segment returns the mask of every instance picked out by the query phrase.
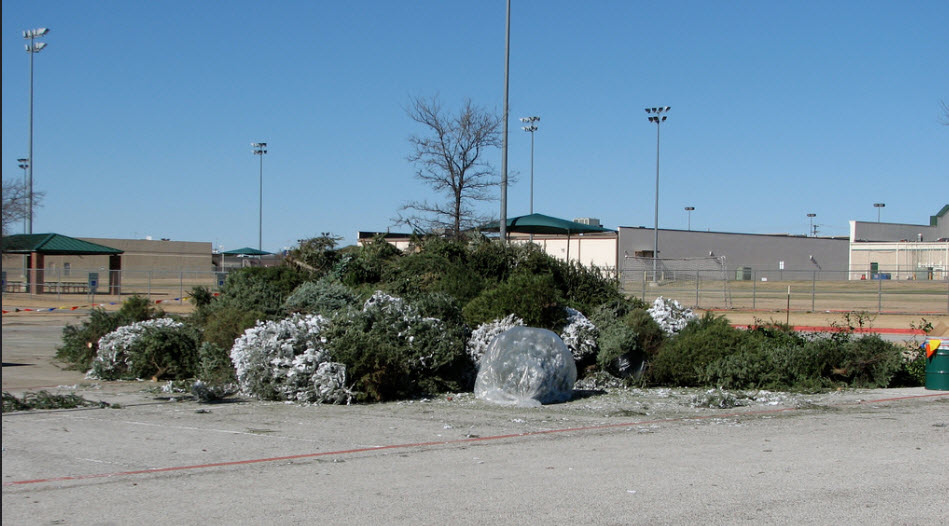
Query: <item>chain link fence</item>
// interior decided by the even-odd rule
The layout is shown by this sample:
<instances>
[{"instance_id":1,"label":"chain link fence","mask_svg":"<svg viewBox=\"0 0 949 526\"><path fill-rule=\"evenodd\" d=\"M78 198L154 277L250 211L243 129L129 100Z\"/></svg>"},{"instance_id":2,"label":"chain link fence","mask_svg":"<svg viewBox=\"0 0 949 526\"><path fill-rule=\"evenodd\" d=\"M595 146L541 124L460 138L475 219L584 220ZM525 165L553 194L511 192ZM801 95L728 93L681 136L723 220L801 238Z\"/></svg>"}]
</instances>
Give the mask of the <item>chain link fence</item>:
<instances>
[{"instance_id":1,"label":"chain link fence","mask_svg":"<svg viewBox=\"0 0 949 526\"><path fill-rule=\"evenodd\" d=\"M111 271L103 268L85 269L64 269L59 267L37 271L42 277L42 291L36 294L31 290L29 274L21 268L3 270L2 290L4 295L15 294L31 297L54 298L64 300L72 298L92 299L97 298L105 302L106 298L119 299L124 296L139 295L154 301L169 301L186 302L192 287L203 286L213 290L219 289L227 275L223 272L210 272L151 270L145 271L131 270Z\"/></svg>"},{"instance_id":2,"label":"chain link fence","mask_svg":"<svg viewBox=\"0 0 949 526\"><path fill-rule=\"evenodd\" d=\"M654 272L650 264L639 267L624 265L620 270L620 283L624 292L650 303L660 296L678 301L684 305L704 309L821 311L858 311L915 314L949 314L949 279L923 279L929 276L913 274L907 279L892 279L893 274L882 269L868 279L850 279L854 273L850 270L782 271L776 277L774 271L761 272L746 268L728 272L704 262L696 268L677 268L673 265L658 265ZM187 272L158 270L142 271L94 269L50 269L42 271L43 289L41 294L31 294L27 274L16 268L3 270L3 295L16 294L25 297L119 301L124 296L139 295L154 301L186 302L191 289L197 286L218 290L226 277L225 272Z\"/></svg>"},{"instance_id":3,"label":"chain link fence","mask_svg":"<svg viewBox=\"0 0 949 526\"><path fill-rule=\"evenodd\" d=\"M949 279L929 279L930 274L904 274L904 279L892 279L895 274L883 269L862 279L852 279L854 272L847 270L830 270L763 272L744 267L730 272L710 269L671 269L657 264L657 270L627 266L620 272L620 279L624 292L650 303L660 296L678 301L684 305L706 309L821 311L859 311L908 314L949 314Z\"/></svg>"}]
</instances>

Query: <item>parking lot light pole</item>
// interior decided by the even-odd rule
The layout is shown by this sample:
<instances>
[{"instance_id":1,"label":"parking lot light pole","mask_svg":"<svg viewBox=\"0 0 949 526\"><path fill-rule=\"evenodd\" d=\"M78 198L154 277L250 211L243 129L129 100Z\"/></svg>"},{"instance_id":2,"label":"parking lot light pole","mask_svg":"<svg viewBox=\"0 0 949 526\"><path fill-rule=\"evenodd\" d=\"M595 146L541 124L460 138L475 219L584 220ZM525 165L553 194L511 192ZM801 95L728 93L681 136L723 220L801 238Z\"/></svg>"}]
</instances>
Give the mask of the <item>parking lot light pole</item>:
<instances>
[{"instance_id":1,"label":"parking lot light pole","mask_svg":"<svg viewBox=\"0 0 949 526\"><path fill-rule=\"evenodd\" d=\"M816 215L815 213L807 213L807 217L809 218L810 225L809 229L809 233L812 237L816 237L816 233L814 229L813 218L817 216Z\"/></svg>"},{"instance_id":2,"label":"parking lot light pole","mask_svg":"<svg viewBox=\"0 0 949 526\"><path fill-rule=\"evenodd\" d=\"M885 207L885 203L879 202L878 203L874 203L873 206L877 209L878 215L877 223L878 222L879 224L880 220L880 213L882 208Z\"/></svg>"},{"instance_id":3,"label":"parking lot light pole","mask_svg":"<svg viewBox=\"0 0 949 526\"><path fill-rule=\"evenodd\" d=\"M657 263L659 255L658 237L659 199L659 174L660 130L660 124L666 120L667 116L662 114L667 112L672 108L668 106L663 107L659 107L645 108L646 113L651 115L648 118L649 122L654 122L657 126L656 167L655 198L654 237L653 270L653 281L657 281Z\"/></svg>"},{"instance_id":4,"label":"parking lot light pole","mask_svg":"<svg viewBox=\"0 0 949 526\"><path fill-rule=\"evenodd\" d=\"M29 184L29 178L28 171L30 164L28 158L18 158L18 167L23 170L23 178L24 188L28 190ZM28 225L28 220L24 216L24 233L27 233Z\"/></svg>"},{"instance_id":5,"label":"parking lot light pole","mask_svg":"<svg viewBox=\"0 0 949 526\"><path fill-rule=\"evenodd\" d=\"M690 232L691 228L691 212L695 210L695 208L691 206L688 206L683 209L688 212L688 229Z\"/></svg>"},{"instance_id":6,"label":"parking lot light pole","mask_svg":"<svg viewBox=\"0 0 949 526\"><path fill-rule=\"evenodd\" d=\"M263 142L258 143L251 143L253 150L253 155L260 155L259 172L259 235L258 250L262 252L262 169L263 155L267 153L267 143Z\"/></svg>"},{"instance_id":7,"label":"parking lot light pole","mask_svg":"<svg viewBox=\"0 0 949 526\"><path fill-rule=\"evenodd\" d=\"M26 222L27 223L26 234L32 234L33 218L33 102L33 83L34 55L43 50L47 44L43 42L35 43L35 39L45 36L49 32L49 28L39 28L23 31L23 37L30 42L25 47L30 56L30 85L29 108L29 132L27 168L28 172L26 188L28 195Z\"/></svg>"},{"instance_id":8,"label":"parking lot light pole","mask_svg":"<svg viewBox=\"0 0 949 526\"><path fill-rule=\"evenodd\" d=\"M523 131L531 133L531 145L530 168L530 206L529 210L530 214L534 213L533 203L534 199L534 134L538 129L535 123L540 120L540 116L532 116L520 118L520 121L528 125L522 127Z\"/></svg>"}]
</instances>

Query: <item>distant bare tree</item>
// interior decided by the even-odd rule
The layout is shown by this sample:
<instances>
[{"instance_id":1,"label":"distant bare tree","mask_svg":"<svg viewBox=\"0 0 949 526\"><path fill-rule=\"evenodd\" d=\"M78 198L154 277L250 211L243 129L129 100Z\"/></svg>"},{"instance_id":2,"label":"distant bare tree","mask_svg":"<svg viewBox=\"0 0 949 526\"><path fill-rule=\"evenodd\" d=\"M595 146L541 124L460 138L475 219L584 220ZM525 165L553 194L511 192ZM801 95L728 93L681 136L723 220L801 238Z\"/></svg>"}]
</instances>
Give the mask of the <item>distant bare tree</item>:
<instances>
[{"instance_id":1,"label":"distant bare tree","mask_svg":"<svg viewBox=\"0 0 949 526\"><path fill-rule=\"evenodd\" d=\"M21 181L2 180L2 235L5 236L11 233L10 228L15 222L26 219L29 214L29 192L25 182ZM34 190L33 195L33 211L40 206L46 192L38 192Z\"/></svg>"},{"instance_id":2,"label":"distant bare tree","mask_svg":"<svg viewBox=\"0 0 949 526\"><path fill-rule=\"evenodd\" d=\"M498 199L492 189L501 185L499 176L485 157L487 151L500 146L501 117L476 106L468 99L455 115L444 111L437 97L413 99L407 111L410 118L426 128L426 134L412 135L409 139L415 150L407 159L418 166L416 177L446 198L444 202L413 201L401 207L397 222L408 225L417 230L428 231L443 229L451 236L458 237L463 230L475 226L485 218L478 217L472 206L474 202Z\"/></svg>"},{"instance_id":3,"label":"distant bare tree","mask_svg":"<svg viewBox=\"0 0 949 526\"><path fill-rule=\"evenodd\" d=\"M943 125L949 126L949 106L946 102L942 101L940 102L942 111L941 121Z\"/></svg>"}]
</instances>

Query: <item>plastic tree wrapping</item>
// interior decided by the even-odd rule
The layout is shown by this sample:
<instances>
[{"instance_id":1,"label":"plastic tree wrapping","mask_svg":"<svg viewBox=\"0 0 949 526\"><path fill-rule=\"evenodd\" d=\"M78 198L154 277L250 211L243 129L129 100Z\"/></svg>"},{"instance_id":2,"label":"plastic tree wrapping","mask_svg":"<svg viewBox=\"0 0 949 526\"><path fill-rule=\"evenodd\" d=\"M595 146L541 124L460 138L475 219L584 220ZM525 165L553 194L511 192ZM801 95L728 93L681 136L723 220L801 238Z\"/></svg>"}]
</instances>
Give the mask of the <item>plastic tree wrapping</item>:
<instances>
[{"instance_id":1,"label":"plastic tree wrapping","mask_svg":"<svg viewBox=\"0 0 949 526\"><path fill-rule=\"evenodd\" d=\"M490 344L481 361L475 385L475 394L477 398L498 404L525 407L538 407L543 404L568 401L571 397L577 374L573 356L560 337L551 331L544 329L518 326L507 330L495 338Z\"/></svg>"}]
</instances>

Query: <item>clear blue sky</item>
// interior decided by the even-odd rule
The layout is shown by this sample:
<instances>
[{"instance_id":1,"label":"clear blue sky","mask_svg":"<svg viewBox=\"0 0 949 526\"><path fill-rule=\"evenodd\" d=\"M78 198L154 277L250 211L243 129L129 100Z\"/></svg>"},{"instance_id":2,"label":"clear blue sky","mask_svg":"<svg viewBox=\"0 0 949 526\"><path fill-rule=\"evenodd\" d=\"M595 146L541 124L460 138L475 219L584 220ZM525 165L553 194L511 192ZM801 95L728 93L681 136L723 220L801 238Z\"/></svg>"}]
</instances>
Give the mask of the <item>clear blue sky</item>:
<instances>
[{"instance_id":1,"label":"clear blue sky","mask_svg":"<svg viewBox=\"0 0 949 526\"><path fill-rule=\"evenodd\" d=\"M34 186L48 195L35 217L33 231L81 236L209 241L225 250L258 244L258 160L249 143L268 142L264 165L263 247L273 251L327 231L354 243L357 231L403 230L390 222L403 202L434 197L415 177L407 137L420 131L404 110L411 97L438 95L447 108L455 109L467 98L500 114L503 108L505 1L147 1L5 0L2 4L2 178L22 178L15 159L27 156L29 63L21 30L49 26L48 47L35 57ZM511 30L509 171L520 179L509 191L508 217L529 210L530 135L520 130L519 116L541 115L535 138L535 211L566 218L597 217L607 226L653 226L656 132L642 108L664 104L673 107L661 132L660 228L686 229L689 205L693 230L805 234L811 211L822 235L847 235L849 220L877 220L873 202L885 202L882 221L923 224L949 201L949 127L941 124L940 100L949 104L949 3L945 1L631 1L513 0ZM501 150L488 154L500 171ZM499 215L497 201L484 210Z\"/></svg>"}]
</instances>

